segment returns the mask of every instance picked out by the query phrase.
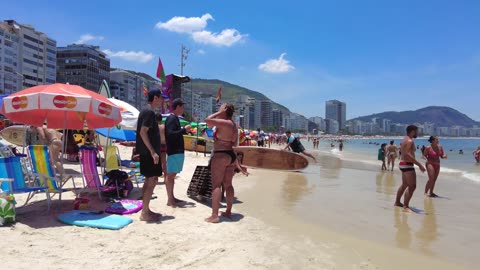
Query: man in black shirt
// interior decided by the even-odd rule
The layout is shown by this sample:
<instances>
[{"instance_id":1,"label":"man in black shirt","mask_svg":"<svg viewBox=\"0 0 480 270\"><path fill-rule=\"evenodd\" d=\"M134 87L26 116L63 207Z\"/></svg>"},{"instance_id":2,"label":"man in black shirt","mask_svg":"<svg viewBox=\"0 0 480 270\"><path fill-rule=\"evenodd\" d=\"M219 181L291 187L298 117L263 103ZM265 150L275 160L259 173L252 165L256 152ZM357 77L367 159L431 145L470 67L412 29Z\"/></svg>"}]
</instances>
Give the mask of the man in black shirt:
<instances>
[{"instance_id":1,"label":"man in black shirt","mask_svg":"<svg viewBox=\"0 0 480 270\"><path fill-rule=\"evenodd\" d=\"M148 103L141 111L138 118L137 127L136 150L140 157L140 172L145 176L146 180L142 188L143 204L143 209L140 218L143 221L157 221L160 219L161 215L150 210L149 205L155 187L158 181L158 177L162 175L162 169L159 154L160 156L160 134L155 115L154 109L161 106L163 99L160 90L153 90L148 93Z\"/></svg>"},{"instance_id":2,"label":"man in black shirt","mask_svg":"<svg viewBox=\"0 0 480 270\"><path fill-rule=\"evenodd\" d=\"M178 98L172 101L172 105L173 113L167 117L165 125L165 132L167 148L167 168L166 187L168 199L167 206L176 207L177 203L181 203L182 201L175 198L174 193L174 183L176 174L181 172L183 168L184 158L184 142L183 135L188 133L191 129L191 125L187 125L183 128L182 128L178 117L184 113L184 102Z\"/></svg>"}]
</instances>

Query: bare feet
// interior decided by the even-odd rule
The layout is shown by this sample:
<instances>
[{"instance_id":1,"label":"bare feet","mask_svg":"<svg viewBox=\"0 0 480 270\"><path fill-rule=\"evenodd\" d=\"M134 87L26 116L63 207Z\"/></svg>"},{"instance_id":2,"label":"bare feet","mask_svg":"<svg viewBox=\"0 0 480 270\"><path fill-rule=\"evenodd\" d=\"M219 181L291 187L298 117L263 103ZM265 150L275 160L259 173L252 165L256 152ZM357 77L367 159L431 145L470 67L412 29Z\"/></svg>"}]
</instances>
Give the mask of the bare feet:
<instances>
[{"instance_id":1,"label":"bare feet","mask_svg":"<svg viewBox=\"0 0 480 270\"><path fill-rule=\"evenodd\" d=\"M219 217L217 216L211 216L205 219L205 221L209 223L219 223Z\"/></svg>"},{"instance_id":2,"label":"bare feet","mask_svg":"<svg viewBox=\"0 0 480 270\"><path fill-rule=\"evenodd\" d=\"M174 198L175 203L179 204L180 202L180 204L185 203L187 202L176 198Z\"/></svg>"},{"instance_id":3,"label":"bare feet","mask_svg":"<svg viewBox=\"0 0 480 270\"><path fill-rule=\"evenodd\" d=\"M154 212L150 210L149 211L149 215L156 216L160 218L162 217L162 214Z\"/></svg>"},{"instance_id":4,"label":"bare feet","mask_svg":"<svg viewBox=\"0 0 480 270\"><path fill-rule=\"evenodd\" d=\"M231 219L232 215L233 214L229 211L225 211L227 212L220 212L220 214L221 216L226 218Z\"/></svg>"},{"instance_id":5,"label":"bare feet","mask_svg":"<svg viewBox=\"0 0 480 270\"><path fill-rule=\"evenodd\" d=\"M177 206L176 202L172 202L168 201L167 204L167 206L169 206L173 208L176 208Z\"/></svg>"},{"instance_id":6,"label":"bare feet","mask_svg":"<svg viewBox=\"0 0 480 270\"><path fill-rule=\"evenodd\" d=\"M149 213L145 213L143 211L140 217L141 222L142 221L149 222L156 222L160 221L160 216Z\"/></svg>"},{"instance_id":7,"label":"bare feet","mask_svg":"<svg viewBox=\"0 0 480 270\"><path fill-rule=\"evenodd\" d=\"M438 195L432 192L430 195L430 197L437 198L435 197L440 197Z\"/></svg>"},{"instance_id":8,"label":"bare feet","mask_svg":"<svg viewBox=\"0 0 480 270\"><path fill-rule=\"evenodd\" d=\"M406 213L411 214L411 213L415 213L413 210L408 207L404 207L403 211Z\"/></svg>"},{"instance_id":9,"label":"bare feet","mask_svg":"<svg viewBox=\"0 0 480 270\"><path fill-rule=\"evenodd\" d=\"M399 207L404 207L404 205L400 202L395 202L394 206Z\"/></svg>"}]
</instances>

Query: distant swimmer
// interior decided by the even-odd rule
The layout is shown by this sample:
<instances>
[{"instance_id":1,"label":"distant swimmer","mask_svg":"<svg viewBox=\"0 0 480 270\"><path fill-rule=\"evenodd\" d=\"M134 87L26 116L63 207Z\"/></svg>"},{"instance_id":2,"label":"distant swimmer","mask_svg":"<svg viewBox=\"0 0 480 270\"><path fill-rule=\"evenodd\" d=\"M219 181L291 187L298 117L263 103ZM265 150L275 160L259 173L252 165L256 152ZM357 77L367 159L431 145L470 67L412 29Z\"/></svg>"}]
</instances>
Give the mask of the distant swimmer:
<instances>
[{"instance_id":1,"label":"distant swimmer","mask_svg":"<svg viewBox=\"0 0 480 270\"><path fill-rule=\"evenodd\" d=\"M464 153L462 149L460 149L459 152L460 155L463 155Z\"/></svg>"},{"instance_id":2,"label":"distant swimmer","mask_svg":"<svg viewBox=\"0 0 480 270\"><path fill-rule=\"evenodd\" d=\"M473 153L473 155L477 163L480 163L480 145Z\"/></svg>"},{"instance_id":3,"label":"distant swimmer","mask_svg":"<svg viewBox=\"0 0 480 270\"><path fill-rule=\"evenodd\" d=\"M396 197L395 206L403 207L405 212L412 212L409 206L409 203L416 188L416 175L414 165L418 166L422 172L425 172L425 168L420 162L415 159L415 145L413 139L418 137L418 127L414 125L411 125L406 128L407 136L405 136L401 145L401 150L403 154L402 159L399 164L400 169L402 173L402 184L398 189ZM404 194L404 203L399 202Z\"/></svg>"},{"instance_id":4,"label":"distant swimmer","mask_svg":"<svg viewBox=\"0 0 480 270\"><path fill-rule=\"evenodd\" d=\"M287 145L284 150L286 150L290 147L292 151L296 153L301 153L309 157L311 157L316 163L316 158L311 154L306 151L304 147L301 143L299 139L292 136L291 131L287 130L286 132L287 140Z\"/></svg>"},{"instance_id":5,"label":"distant swimmer","mask_svg":"<svg viewBox=\"0 0 480 270\"><path fill-rule=\"evenodd\" d=\"M343 151L343 149L344 145L342 139L339 144L339 150L342 151Z\"/></svg>"},{"instance_id":6,"label":"distant swimmer","mask_svg":"<svg viewBox=\"0 0 480 270\"><path fill-rule=\"evenodd\" d=\"M432 197L439 197L434 192L435 184L439 174L440 170L440 158L445 159L447 158L447 154L444 153L443 147L439 144L439 140L437 136L431 136L428 141L432 144L424 149L423 155L426 160L426 167L429 179L425 187L425 196Z\"/></svg>"},{"instance_id":7,"label":"distant swimmer","mask_svg":"<svg viewBox=\"0 0 480 270\"><path fill-rule=\"evenodd\" d=\"M390 144L387 148L387 154L386 154L388 162L387 161L388 166L387 169L391 166L391 171L393 171L396 158L397 158L397 153L398 147L395 145L393 139L392 141L391 139Z\"/></svg>"}]
</instances>

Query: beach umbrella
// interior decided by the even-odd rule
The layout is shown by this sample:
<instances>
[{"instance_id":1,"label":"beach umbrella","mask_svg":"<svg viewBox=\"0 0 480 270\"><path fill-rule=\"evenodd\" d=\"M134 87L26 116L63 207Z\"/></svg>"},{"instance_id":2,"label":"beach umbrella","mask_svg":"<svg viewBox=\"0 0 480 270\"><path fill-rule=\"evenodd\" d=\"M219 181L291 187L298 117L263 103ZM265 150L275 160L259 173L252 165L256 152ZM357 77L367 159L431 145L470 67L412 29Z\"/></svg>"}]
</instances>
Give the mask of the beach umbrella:
<instances>
[{"instance_id":1,"label":"beach umbrella","mask_svg":"<svg viewBox=\"0 0 480 270\"><path fill-rule=\"evenodd\" d=\"M0 113L9 119L14 122L41 127L46 122L48 128L61 129L83 129L86 127L93 129L105 127L113 127L121 122L120 108L104 97L96 93L75 85L63 84L58 83L49 85L42 85L28 88L10 95L4 98L2 107Z\"/></svg>"},{"instance_id":2,"label":"beach umbrella","mask_svg":"<svg viewBox=\"0 0 480 270\"><path fill-rule=\"evenodd\" d=\"M124 101L117 99L113 98L109 98L107 99L120 108L121 118L122 116L122 121L120 122L120 126L124 129L136 129L138 117L140 112L139 111L139 110L130 104Z\"/></svg>"},{"instance_id":3,"label":"beach umbrella","mask_svg":"<svg viewBox=\"0 0 480 270\"><path fill-rule=\"evenodd\" d=\"M95 132L98 134L111 139L122 141L135 141L136 139L136 132L133 130L129 130L113 128L98 128L100 129L95 129Z\"/></svg>"},{"instance_id":4,"label":"beach umbrella","mask_svg":"<svg viewBox=\"0 0 480 270\"><path fill-rule=\"evenodd\" d=\"M191 123L181 118L179 119L180 123L180 124L182 127L186 125L191 124ZM162 122L165 123L166 121L166 117L164 117L163 119L162 117Z\"/></svg>"}]
</instances>

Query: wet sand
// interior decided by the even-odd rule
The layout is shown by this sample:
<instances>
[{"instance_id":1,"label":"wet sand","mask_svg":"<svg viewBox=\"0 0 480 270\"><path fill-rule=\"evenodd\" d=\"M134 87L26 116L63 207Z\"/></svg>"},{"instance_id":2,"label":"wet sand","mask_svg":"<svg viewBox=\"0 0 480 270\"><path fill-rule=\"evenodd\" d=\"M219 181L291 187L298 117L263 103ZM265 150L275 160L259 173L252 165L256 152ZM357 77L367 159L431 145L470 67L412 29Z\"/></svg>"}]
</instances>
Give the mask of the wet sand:
<instances>
[{"instance_id":1,"label":"wet sand","mask_svg":"<svg viewBox=\"0 0 480 270\"><path fill-rule=\"evenodd\" d=\"M352 265L362 265L368 269L403 269L407 268L412 269L474 269L480 262L477 252L480 246L480 236L478 232L480 203L474 197L480 190L480 185L457 179L450 179L441 174L437 183L436 191L445 198L432 199L422 196L427 177L419 174L417 188L411 203L420 213L416 214L407 214L393 204L401 178L400 171L380 172L378 167L358 162L343 160L333 155L317 153L319 157L319 165L312 165L302 173L289 173L258 171L258 175L264 174L254 193L247 193L245 210L275 226L281 228L293 237L304 237L316 243L329 243L337 247L343 259L335 260L344 263L342 269L351 269ZM269 194L272 198L267 199L257 197L259 193ZM262 207L254 207L255 203Z\"/></svg>"}]
</instances>

